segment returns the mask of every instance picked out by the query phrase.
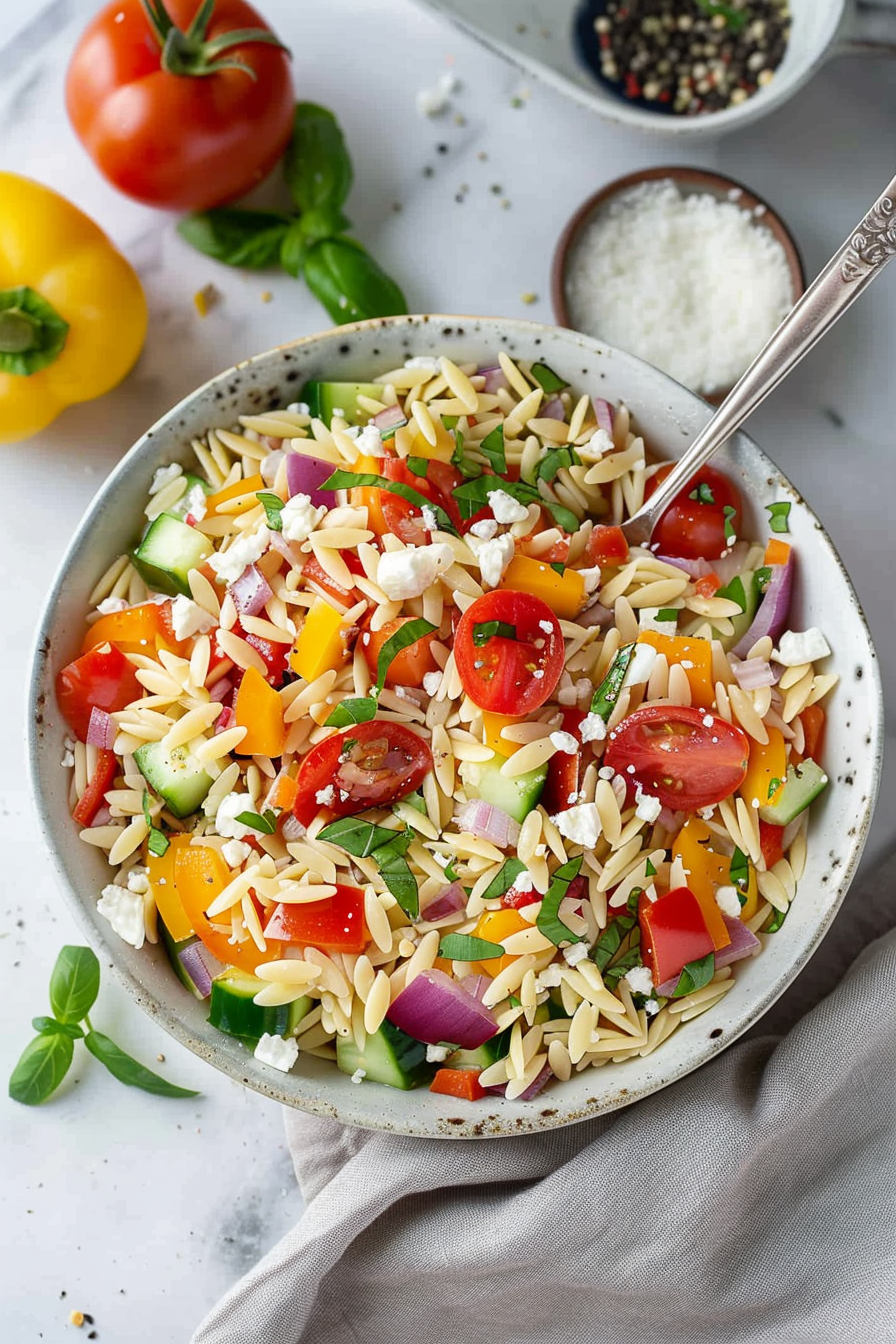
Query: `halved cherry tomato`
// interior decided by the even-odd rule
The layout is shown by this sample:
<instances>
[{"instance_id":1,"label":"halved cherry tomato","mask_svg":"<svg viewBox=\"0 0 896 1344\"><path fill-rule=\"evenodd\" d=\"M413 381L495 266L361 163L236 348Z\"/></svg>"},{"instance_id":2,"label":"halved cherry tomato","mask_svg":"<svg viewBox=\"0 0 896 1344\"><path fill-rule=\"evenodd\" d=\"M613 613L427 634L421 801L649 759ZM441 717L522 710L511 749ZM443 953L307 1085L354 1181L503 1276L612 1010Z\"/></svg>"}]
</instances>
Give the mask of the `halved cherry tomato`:
<instances>
[{"instance_id":1,"label":"halved cherry tomato","mask_svg":"<svg viewBox=\"0 0 896 1344\"><path fill-rule=\"evenodd\" d=\"M740 728L702 709L671 705L655 705L641 708L623 720L611 734L605 758L606 765L659 799L662 804L674 810L694 811L717 803L736 791L746 776L749 758L749 740Z\"/></svg>"},{"instance_id":2,"label":"halved cherry tomato","mask_svg":"<svg viewBox=\"0 0 896 1344\"><path fill-rule=\"evenodd\" d=\"M171 611L172 603L168 600L160 603L148 602L104 615L87 629L82 645L82 653L104 642L112 643L124 653L153 654L159 646L180 652L181 642L174 637Z\"/></svg>"},{"instance_id":3,"label":"halved cherry tomato","mask_svg":"<svg viewBox=\"0 0 896 1344\"><path fill-rule=\"evenodd\" d=\"M389 803L414 791L434 766L428 745L404 725L372 720L333 735L314 746L303 759L297 777L298 791L293 811L301 824L308 825L324 805L337 818ZM316 794L331 790L331 801L324 803L317 800Z\"/></svg>"},{"instance_id":4,"label":"halved cherry tomato","mask_svg":"<svg viewBox=\"0 0 896 1344\"><path fill-rule=\"evenodd\" d=\"M351 885L336 884L336 894L308 904L280 904L275 907L264 930L265 939L312 946L322 950L361 954L370 940L364 914L364 893Z\"/></svg>"},{"instance_id":5,"label":"halved cherry tomato","mask_svg":"<svg viewBox=\"0 0 896 1344\"><path fill-rule=\"evenodd\" d=\"M586 545L586 555L589 565L603 567L620 565L627 561L629 554L628 542L621 528L617 526L611 526L596 524L593 529Z\"/></svg>"},{"instance_id":6,"label":"halved cherry tomato","mask_svg":"<svg viewBox=\"0 0 896 1344\"><path fill-rule=\"evenodd\" d=\"M74 808L72 817L82 828L91 826L104 801L106 792L111 788L117 769L117 759L111 750L99 749L94 772L83 794Z\"/></svg>"},{"instance_id":7,"label":"halved cherry tomato","mask_svg":"<svg viewBox=\"0 0 896 1344\"><path fill-rule=\"evenodd\" d=\"M303 566L302 575L304 583L313 590L317 589L325 596L331 598L346 609L354 604L360 597L357 588L347 589L330 577L313 553ZM354 551L344 550L339 553L352 574L364 574L364 568Z\"/></svg>"},{"instance_id":8,"label":"halved cherry tomato","mask_svg":"<svg viewBox=\"0 0 896 1344\"><path fill-rule=\"evenodd\" d=\"M431 632L399 652L391 662L386 677L386 684L392 686L422 687L424 674L438 670L438 666L432 653L432 644L437 636ZM361 648L371 674L376 678L378 658L383 645L412 617L400 617L385 623L378 631L366 631L360 638Z\"/></svg>"},{"instance_id":9,"label":"halved cherry tomato","mask_svg":"<svg viewBox=\"0 0 896 1344\"><path fill-rule=\"evenodd\" d=\"M359 487L351 491L351 503L368 507L368 527L378 535L393 534L409 545L427 544L431 535L423 521L421 506L387 490L376 487ZM461 519L451 491L461 478L459 473L449 465L428 460L426 476L419 476L409 469L405 460L392 457L375 459L374 468L365 461L355 465L355 469L363 473L369 470L389 480L411 488L428 501L443 508L459 531ZM437 481L447 487L444 493Z\"/></svg>"},{"instance_id":10,"label":"halved cherry tomato","mask_svg":"<svg viewBox=\"0 0 896 1344\"><path fill-rule=\"evenodd\" d=\"M767 869L771 869L784 855L782 842L784 827L779 825L765 822L759 818L759 833L761 852Z\"/></svg>"},{"instance_id":11,"label":"halved cherry tomato","mask_svg":"<svg viewBox=\"0 0 896 1344\"><path fill-rule=\"evenodd\" d=\"M86 741L92 708L96 707L111 713L121 709L143 694L143 689L136 676L136 669L115 645L105 643L92 649L62 669L56 679L56 695L60 710L80 741Z\"/></svg>"},{"instance_id":12,"label":"halved cherry tomato","mask_svg":"<svg viewBox=\"0 0 896 1344\"><path fill-rule=\"evenodd\" d=\"M583 756L580 733L580 726L585 717L584 713L576 708L568 707L563 711L562 730L574 736L580 744L579 751L573 754L557 751L549 762L547 775L540 801L545 810L551 815L566 810L576 803L583 770Z\"/></svg>"},{"instance_id":13,"label":"halved cherry tomato","mask_svg":"<svg viewBox=\"0 0 896 1344\"><path fill-rule=\"evenodd\" d=\"M430 1086L430 1091L469 1101L479 1100L487 1094L479 1082L479 1069L469 1069L439 1068L436 1073Z\"/></svg>"},{"instance_id":14,"label":"halved cherry tomato","mask_svg":"<svg viewBox=\"0 0 896 1344\"><path fill-rule=\"evenodd\" d=\"M641 951L651 971L654 984L657 988L677 976L688 963L699 960L715 950L713 940L706 927L699 903L688 887L679 887L651 902L643 892L640 898L638 914L641 933Z\"/></svg>"},{"instance_id":15,"label":"halved cherry tomato","mask_svg":"<svg viewBox=\"0 0 896 1344\"><path fill-rule=\"evenodd\" d=\"M551 696L560 678L564 662L564 644L559 622L545 602L534 596L508 589L490 592L475 600L467 609L457 626L454 649L457 668L464 691L481 708L500 714L524 715L539 707ZM476 627L498 620L515 629L515 639L495 634L479 647L474 641Z\"/></svg>"},{"instance_id":16,"label":"halved cherry tomato","mask_svg":"<svg viewBox=\"0 0 896 1344\"><path fill-rule=\"evenodd\" d=\"M741 502L740 492L722 473L709 466L704 466L687 484L662 515L651 537L659 553L684 558L717 559L730 546L725 534L725 507L733 507L736 513L730 517L732 529L737 533ZM646 481L645 500L650 498L655 489L672 471L674 464L667 464ZM704 502L691 496L701 488L713 498Z\"/></svg>"}]
</instances>

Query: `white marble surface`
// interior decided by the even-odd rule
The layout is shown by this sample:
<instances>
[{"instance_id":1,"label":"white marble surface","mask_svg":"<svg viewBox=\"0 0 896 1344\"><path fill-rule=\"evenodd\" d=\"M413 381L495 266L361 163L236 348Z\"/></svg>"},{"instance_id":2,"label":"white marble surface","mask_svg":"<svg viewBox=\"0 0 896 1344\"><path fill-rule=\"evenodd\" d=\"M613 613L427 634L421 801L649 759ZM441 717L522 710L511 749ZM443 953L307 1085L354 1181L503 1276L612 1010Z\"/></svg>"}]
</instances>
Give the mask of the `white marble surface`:
<instances>
[{"instance_id":1,"label":"white marble surface","mask_svg":"<svg viewBox=\"0 0 896 1344\"><path fill-rule=\"evenodd\" d=\"M832 64L782 112L738 137L685 150L614 129L536 85L520 109L510 102L526 88L513 69L403 0L330 0L317 5L265 0L259 5L294 51L297 91L338 111L357 171L349 212L365 242L404 285L413 310L551 317L547 295L551 251L562 224L583 197L614 175L674 157L724 169L779 206L800 241L810 273L819 267L891 176L896 67L853 60ZM71 1307L93 1314L98 1339L136 1344L183 1341L218 1294L290 1225L300 1208L276 1107L229 1082L170 1041L109 982L102 991L95 1021L149 1062L164 1053L168 1075L203 1092L194 1102L165 1101L123 1088L84 1058L53 1102L37 1112L0 1101L2 1137L0 1336L18 1342L63 1339ZM209 263L179 242L171 218L126 201L100 179L67 125L61 96L65 64L93 0L21 0L0 8L0 168L25 172L58 188L94 216L135 263L148 293L152 318L145 354L126 384L101 401L69 411L38 440L1 449L8 511L0 535L6 656L1 660L0 843L5 877L0 952L3 979L0 1069L7 1075L45 1001L49 969L62 942L83 940L52 883L37 840L24 769L21 716L28 656L38 604L75 523L105 473L144 427L182 395L234 360L327 323L300 284L284 276L241 274ZM754 433L820 512L852 574L881 652L890 715L896 706L892 504L879 485L893 476L893 351L896 346L896 270L884 278L755 418ZM449 61L463 84L453 108L467 120L423 121L414 111L414 92L437 78ZM879 809L868 855L880 853L892 832L893 778ZM204 322L195 315L190 296L212 280L224 300ZM520 298L528 290L541 296L530 308Z\"/></svg>"}]
</instances>

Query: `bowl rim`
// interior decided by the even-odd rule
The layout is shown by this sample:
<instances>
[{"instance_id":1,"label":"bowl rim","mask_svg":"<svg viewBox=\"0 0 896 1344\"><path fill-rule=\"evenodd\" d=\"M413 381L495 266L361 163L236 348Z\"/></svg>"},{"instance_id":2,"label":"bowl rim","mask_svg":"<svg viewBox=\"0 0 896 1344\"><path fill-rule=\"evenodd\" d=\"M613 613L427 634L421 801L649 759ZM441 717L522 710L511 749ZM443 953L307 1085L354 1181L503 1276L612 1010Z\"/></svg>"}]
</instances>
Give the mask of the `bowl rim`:
<instances>
[{"instance_id":1,"label":"bowl rim","mask_svg":"<svg viewBox=\"0 0 896 1344\"><path fill-rule=\"evenodd\" d=\"M609 181L586 198L569 218L556 243L551 263L550 278L551 305L557 325L576 331L567 303L565 281L570 258L581 234L600 208L622 192L647 182L668 180L688 186L705 187L708 192L750 213L756 226L767 229L783 249L790 278L793 305L801 298L806 288L805 266L794 235L777 210L762 197L738 180L716 171L693 166L672 164L637 170ZM732 388L728 387L706 394L694 393L713 405L719 405Z\"/></svg>"},{"instance_id":2,"label":"bowl rim","mask_svg":"<svg viewBox=\"0 0 896 1344\"><path fill-rule=\"evenodd\" d=\"M453 1121L406 1123L402 1114L393 1120L386 1109L373 1117L329 1100L311 1087L300 1101L279 1084L279 1074L270 1079L205 1045L180 1018L175 1008L155 995L115 956L119 941L112 932L93 923L84 902L67 876L60 854L67 838L58 833L42 794L40 762L48 749L41 726L46 674L54 628L53 618L71 560L86 542L104 498L153 444L154 435L203 394L217 390L238 372L263 363L279 353L313 345L320 340L407 326L411 330L431 324L480 323L494 330L507 319L453 314L415 314L372 319L300 337L249 357L209 379L160 416L129 449L104 480L83 515L60 562L42 608L31 651L26 713L26 749L31 797L57 883L70 910L92 947L107 958L107 965L132 998L179 1043L234 1080L286 1105L357 1127L429 1138L498 1138L542 1132L591 1119L652 1096L708 1063L751 1028L793 983L827 933L855 874L870 828L880 784L884 736L883 698L878 659L866 617L838 552L812 509L754 440L740 432L762 464L808 516L834 559L867 641L873 710L869 726L871 766L868 796L849 839L849 849L828 892L833 902L784 976L752 1000L741 1021L729 1027L718 1040L706 1039L683 1064L663 1069L639 1086L620 1084L609 1097L590 1099L576 1107L559 1104L544 1114L503 1110L498 1125L475 1124L475 1116ZM649 370L650 376L698 401L702 399L638 357L579 333L524 319L512 319L514 328L534 337L550 330L585 345L590 353Z\"/></svg>"}]
</instances>

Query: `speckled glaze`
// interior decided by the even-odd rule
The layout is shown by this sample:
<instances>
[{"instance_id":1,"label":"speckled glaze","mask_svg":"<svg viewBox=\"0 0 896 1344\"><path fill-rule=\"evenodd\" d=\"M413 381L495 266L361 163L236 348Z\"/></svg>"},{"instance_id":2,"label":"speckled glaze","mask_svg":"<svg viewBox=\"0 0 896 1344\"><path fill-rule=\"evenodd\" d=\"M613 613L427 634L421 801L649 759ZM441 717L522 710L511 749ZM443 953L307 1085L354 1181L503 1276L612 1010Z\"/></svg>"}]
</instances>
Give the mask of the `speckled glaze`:
<instances>
[{"instance_id":1,"label":"speckled glaze","mask_svg":"<svg viewBox=\"0 0 896 1344\"><path fill-rule=\"evenodd\" d=\"M67 804L69 773L59 768L65 729L52 691L56 672L78 653L88 592L115 555L133 543L152 476L159 464L190 459L189 440L214 425L231 425L238 415L294 401L306 378L363 379L401 364L411 354L448 354L457 361L491 361L499 348L523 359L543 358L579 388L630 405L639 428L659 456L678 457L712 412L706 403L645 363L573 332L525 321L443 316L413 316L373 321L312 336L258 355L212 380L176 406L138 441L103 485L73 538L44 608L34 653L28 718L29 750L35 803L61 888L92 945L141 1006L178 1040L238 1081L282 1103L363 1127L427 1137L485 1138L554 1128L617 1109L667 1086L714 1057L763 1014L803 968L826 931L848 887L864 845L880 778L883 714L876 654L854 590L821 524L765 454L746 435L738 434L721 455L721 465L739 483L747 500L745 534L764 535L765 503L791 499L790 527L800 566L794 625L822 624L835 650L829 666L842 677L828 729L826 758L841 771L813 810L807 868L787 922L758 958L743 968L733 989L716 1007L683 1028L648 1058L586 1071L527 1104L494 1098L469 1107L425 1090L406 1093L377 1085L356 1085L325 1061L303 1058L287 1076L256 1062L249 1051L207 1025L205 1010L175 979L159 946L137 952L116 937L96 910L96 899L110 872L99 852L80 843Z\"/></svg>"}]
</instances>

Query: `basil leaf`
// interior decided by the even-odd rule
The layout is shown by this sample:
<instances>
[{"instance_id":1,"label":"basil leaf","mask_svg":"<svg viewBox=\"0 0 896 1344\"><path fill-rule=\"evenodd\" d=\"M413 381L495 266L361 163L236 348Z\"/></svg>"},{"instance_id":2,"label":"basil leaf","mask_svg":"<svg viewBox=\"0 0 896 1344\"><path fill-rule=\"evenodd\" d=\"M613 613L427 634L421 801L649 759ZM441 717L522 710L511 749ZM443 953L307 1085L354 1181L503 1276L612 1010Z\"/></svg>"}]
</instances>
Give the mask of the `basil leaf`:
<instances>
[{"instance_id":1,"label":"basil leaf","mask_svg":"<svg viewBox=\"0 0 896 1344\"><path fill-rule=\"evenodd\" d=\"M308 244L343 233L351 227L351 222L338 207L324 206L303 212L298 222L298 227L302 237Z\"/></svg>"},{"instance_id":2,"label":"basil leaf","mask_svg":"<svg viewBox=\"0 0 896 1344\"><path fill-rule=\"evenodd\" d=\"M449 861L445 866L444 871L444 875L449 882L458 881L458 874L453 861ZM468 893L469 895L469 889L466 889Z\"/></svg>"},{"instance_id":3,"label":"basil leaf","mask_svg":"<svg viewBox=\"0 0 896 1344\"><path fill-rule=\"evenodd\" d=\"M770 531L777 533L787 533L789 529L789 516L791 508L791 502L780 502L766 506L770 521Z\"/></svg>"},{"instance_id":4,"label":"basil leaf","mask_svg":"<svg viewBox=\"0 0 896 1344\"><path fill-rule=\"evenodd\" d=\"M489 507L488 494L499 489L508 494L513 498L527 505L536 502L549 506L534 487L522 481L507 481L488 475L481 475L456 487L452 493L463 519L469 519L482 508Z\"/></svg>"},{"instance_id":5,"label":"basil leaf","mask_svg":"<svg viewBox=\"0 0 896 1344\"><path fill-rule=\"evenodd\" d=\"M312 245L304 256L303 275L310 290L324 307L336 325L377 317L407 313L407 303L402 291L360 244L348 237L320 240Z\"/></svg>"},{"instance_id":6,"label":"basil leaf","mask_svg":"<svg viewBox=\"0 0 896 1344\"><path fill-rule=\"evenodd\" d=\"M778 931L782 926L786 917L787 911L774 910L770 920L763 931L767 933L773 933Z\"/></svg>"},{"instance_id":7,"label":"basil leaf","mask_svg":"<svg viewBox=\"0 0 896 1344\"><path fill-rule=\"evenodd\" d=\"M310 243L303 229L301 220L294 220L289 226L282 240L279 255L279 263L287 273L297 279L302 276L304 262Z\"/></svg>"},{"instance_id":8,"label":"basil leaf","mask_svg":"<svg viewBox=\"0 0 896 1344\"><path fill-rule=\"evenodd\" d=\"M412 920L419 916L419 892L416 880L404 855L412 840L412 835L408 830L400 833L390 842L377 849L373 856L377 861L383 881L402 909Z\"/></svg>"},{"instance_id":9,"label":"basil leaf","mask_svg":"<svg viewBox=\"0 0 896 1344\"><path fill-rule=\"evenodd\" d=\"M0 350L0 372L15 376L28 376L52 364L64 349L69 329L69 325L48 300L28 285L0 290L0 329L3 333L4 349Z\"/></svg>"},{"instance_id":10,"label":"basil leaf","mask_svg":"<svg viewBox=\"0 0 896 1344\"><path fill-rule=\"evenodd\" d=\"M410 455L406 460L409 470L417 476L425 478L427 475L429 463L427 458L412 457Z\"/></svg>"},{"instance_id":11,"label":"basil leaf","mask_svg":"<svg viewBox=\"0 0 896 1344\"><path fill-rule=\"evenodd\" d=\"M604 679L595 691L590 708L591 712L598 715L607 723L618 700L624 680L635 651L636 643L632 642L619 650Z\"/></svg>"},{"instance_id":12,"label":"basil leaf","mask_svg":"<svg viewBox=\"0 0 896 1344\"><path fill-rule=\"evenodd\" d=\"M778 777L774 777L769 781L767 796L767 800L770 801L779 788L782 787L785 781Z\"/></svg>"},{"instance_id":13,"label":"basil leaf","mask_svg":"<svg viewBox=\"0 0 896 1344\"><path fill-rule=\"evenodd\" d=\"M276 829L276 815L272 809L268 809L261 815L247 810L236 816L235 820L242 825L249 827L263 834L273 834Z\"/></svg>"},{"instance_id":14,"label":"basil leaf","mask_svg":"<svg viewBox=\"0 0 896 1344\"><path fill-rule=\"evenodd\" d=\"M346 470L337 470L318 488L327 490L350 489L356 487L376 487L397 495L416 505L422 510L424 506L431 509L436 517L440 530L457 535L457 531L446 511L412 487L369 473L358 473Z\"/></svg>"},{"instance_id":15,"label":"basil leaf","mask_svg":"<svg viewBox=\"0 0 896 1344\"><path fill-rule=\"evenodd\" d=\"M280 259L281 248L290 223L286 216L272 212L248 210L231 207L220 207L212 210L190 214L178 222L177 231L188 244L201 253L229 266L253 269L262 269L275 266Z\"/></svg>"},{"instance_id":16,"label":"basil leaf","mask_svg":"<svg viewBox=\"0 0 896 1344\"><path fill-rule=\"evenodd\" d=\"M771 566L763 566L755 571L754 578L759 593L763 595L772 577L772 571Z\"/></svg>"},{"instance_id":17,"label":"basil leaf","mask_svg":"<svg viewBox=\"0 0 896 1344\"><path fill-rule=\"evenodd\" d=\"M39 1016L32 1019L32 1027L41 1035L63 1034L74 1040L82 1038L84 1033L81 1027L74 1023L59 1022L55 1017Z\"/></svg>"},{"instance_id":18,"label":"basil leaf","mask_svg":"<svg viewBox=\"0 0 896 1344\"><path fill-rule=\"evenodd\" d=\"M566 566L563 562L555 561L557 562L549 562L549 567L561 576L564 574Z\"/></svg>"},{"instance_id":19,"label":"basil leaf","mask_svg":"<svg viewBox=\"0 0 896 1344\"><path fill-rule=\"evenodd\" d=\"M56 1089L65 1077L72 1063L74 1047L73 1040L66 1034L40 1034L30 1042L20 1057L11 1075L8 1087L9 1098L26 1105L36 1105L47 1099Z\"/></svg>"},{"instance_id":20,"label":"basil leaf","mask_svg":"<svg viewBox=\"0 0 896 1344\"><path fill-rule=\"evenodd\" d=\"M569 534L575 533L580 528L580 521L574 512L561 504L539 496L538 501L552 516L556 525Z\"/></svg>"},{"instance_id":21,"label":"basil leaf","mask_svg":"<svg viewBox=\"0 0 896 1344\"><path fill-rule=\"evenodd\" d=\"M703 987L711 981L715 972L714 952L710 952L703 958L686 964L682 971L678 982L672 993L671 998L680 998Z\"/></svg>"},{"instance_id":22,"label":"basil leaf","mask_svg":"<svg viewBox=\"0 0 896 1344\"><path fill-rule=\"evenodd\" d=\"M455 448L450 461L461 473L466 479L475 479L482 475L482 467L464 454L463 448L464 442L462 433L454 429L455 443ZM448 420L454 420L456 425L456 417L448 417L442 416L443 423L447 428L455 428L447 424Z\"/></svg>"},{"instance_id":23,"label":"basil leaf","mask_svg":"<svg viewBox=\"0 0 896 1344\"><path fill-rule=\"evenodd\" d=\"M118 1081L156 1095L177 1098L193 1097L199 1094L195 1091L174 1085L148 1069L135 1060L104 1034L91 1029L84 1038L86 1047L108 1070Z\"/></svg>"},{"instance_id":24,"label":"basil leaf","mask_svg":"<svg viewBox=\"0 0 896 1344\"><path fill-rule=\"evenodd\" d=\"M710 486L702 481L695 489L689 493L688 498L697 502L710 505L715 503L714 495Z\"/></svg>"},{"instance_id":25,"label":"basil leaf","mask_svg":"<svg viewBox=\"0 0 896 1344\"><path fill-rule=\"evenodd\" d=\"M530 375L535 380L545 393L549 395L561 391L569 386L568 382L555 373L549 366L541 362L533 363L530 369Z\"/></svg>"},{"instance_id":26,"label":"basil leaf","mask_svg":"<svg viewBox=\"0 0 896 1344\"><path fill-rule=\"evenodd\" d=\"M535 472L536 478L549 483L554 480L559 470L575 465L581 465L581 459L574 449L567 447L562 447L548 451L538 464Z\"/></svg>"},{"instance_id":27,"label":"basil leaf","mask_svg":"<svg viewBox=\"0 0 896 1344\"><path fill-rule=\"evenodd\" d=\"M325 726L331 726L341 728L368 721L375 717L377 710L376 700L368 696L357 698L347 698L335 707L325 721Z\"/></svg>"},{"instance_id":28,"label":"basil leaf","mask_svg":"<svg viewBox=\"0 0 896 1344\"><path fill-rule=\"evenodd\" d=\"M639 938L637 944L633 946L611 966L603 973L603 980L608 989L614 990L620 981L628 971L642 964L642 957Z\"/></svg>"},{"instance_id":29,"label":"basil leaf","mask_svg":"<svg viewBox=\"0 0 896 1344\"><path fill-rule=\"evenodd\" d=\"M58 956L52 972L49 989L51 1010L56 1019L63 1023L78 1023L84 1019L97 998L100 982L100 964L91 948L80 946L64 946Z\"/></svg>"},{"instance_id":30,"label":"basil leaf","mask_svg":"<svg viewBox=\"0 0 896 1344\"><path fill-rule=\"evenodd\" d=\"M419 813L423 815L427 815L427 810L425 801L422 795L419 791L415 791L403 797L402 801L410 806Z\"/></svg>"},{"instance_id":31,"label":"basil leaf","mask_svg":"<svg viewBox=\"0 0 896 1344\"><path fill-rule=\"evenodd\" d=\"M502 945L470 935L448 934L441 939L438 952L439 957L459 961L474 961L498 958L504 956L504 949Z\"/></svg>"},{"instance_id":32,"label":"basil leaf","mask_svg":"<svg viewBox=\"0 0 896 1344\"><path fill-rule=\"evenodd\" d=\"M518 636L516 627L506 622L498 620L474 623L472 634L473 645L477 647L483 647L492 637L499 637L517 640Z\"/></svg>"},{"instance_id":33,"label":"basil leaf","mask_svg":"<svg viewBox=\"0 0 896 1344\"><path fill-rule=\"evenodd\" d=\"M748 857L739 848L735 847L731 860L729 871L731 883L739 893L745 892L749 885L749 864Z\"/></svg>"},{"instance_id":34,"label":"basil leaf","mask_svg":"<svg viewBox=\"0 0 896 1344\"><path fill-rule=\"evenodd\" d=\"M566 895L570 884L578 874L584 858L580 855L558 868L554 874L547 892L544 897L535 925L551 942L558 946L564 941L576 943L582 941L582 937L572 932L560 919L558 914L559 906Z\"/></svg>"},{"instance_id":35,"label":"basil leaf","mask_svg":"<svg viewBox=\"0 0 896 1344\"><path fill-rule=\"evenodd\" d=\"M274 531L282 532L282 511L285 506L284 501L276 493L268 491L256 492L256 497L262 504L265 510L267 526Z\"/></svg>"},{"instance_id":36,"label":"basil leaf","mask_svg":"<svg viewBox=\"0 0 896 1344\"><path fill-rule=\"evenodd\" d=\"M310 102L299 102L295 108L292 136L283 159L285 180L295 202L304 213L325 208L338 211L348 197L353 178L352 165L341 130L333 113L321 106Z\"/></svg>"},{"instance_id":37,"label":"basil leaf","mask_svg":"<svg viewBox=\"0 0 896 1344\"><path fill-rule=\"evenodd\" d=\"M162 855L168 853L168 847L171 843L164 831L160 831L157 827L153 826L150 830L147 844L150 854L155 854L156 858L160 859Z\"/></svg>"},{"instance_id":38,"label":"basil leaf","mask_svg":"<svg viewBox=\"0 0 896 1344\"><path fill-rule=\"evenodd\" d=\"M655 619L659 622L673 621L677 622L679 614L678 609L672 608L665 608L663 609L658 609Z\"/></svg>"},{"instance_id":39,"label":"basil leaf","mask_svg":"<svg viewBox=\"0 0 896 1344\"><path fill-rule=\"evenodd\" d=\"M423 618L415 618L400 626L383 645L378 655L376 688L378 693L383 689L388 670L395 657L406 648L428 635L437 631L438 627Z\"/></svg>"},{"instance_id":40,"label":"basil leaf","mask_svg":"<svg viewBox=\"0 0 896 1344\"><path fill-rule=\"evenodd\" d=\"M377 848L395 839L396 832L356 817L345 817L326 825L318 834L319 838L335 844L353 856L361 858L368 856Z\"/></svg>"},{"instance_id":41,"label":"basil leaf","mask_svg":"<svg viewBox=\"0 0 896 1344\"><path fill-rule=\"evenodd\" d=\"M715 596L736 602L740 607L742 612L746 611L747 605L746 595L743 582L740 576L735 576L727 585L718 589Z\"/></svg>"},{"instance_id":42,"label":"basil leaf","mask_svg":"<svg viewBox=\"0 0 896 1344\"><path fill-rule=\"evenodd\" d=\"M656 877L656 870L648 858L647 862L647 866L644 871L644 877Z\"/></svg>"},{"instance_id":43,"label":"basil leaf","mask_svg":"<svg viewBox=\"0 0 896 1344\"><path fill-rule=\"evenodd\" d=\"M497 475L502 475L506 470L506 463L503 424L499 424L496 428L489 433L478 445L478 449L487 460Z\"/></svg>"},{"instance_id":44,"label":"basil leaf","mask_svg":"<svg viewBox=\"0 0 896 1344\"><path fill-rule=\"evenodd\" d=\"M734 541L736 538L736 532L733 521L737 514L737 510L731 505L727 505L723 507L724 523L724 536L727 541Z\"/></svg>"},{"instance_id":45,"label":"basil leaf","mask_svg":"<svg viewBox=\"0 0 896 1344\"><path fill-rule=\"evenodd\" d=\"M591 952L591 959L602 973L610 964L622 945L637 923L636 917L629 915L621 915L608 920L606 927L598 938Z\"/></svg>"},{"instance_id":46,"label":"basil leaf","mask_svg":"<svg viewBox=\"0 0 896 1344\"><path fill-rule=\"evenodd\" d=\"M526 865L520 860L516 858L509 858L504 863L499 871L482 894L483 902L501 898L513 885L519 875L526 871Z\"/></svg>"},{"instance_id":47,"label":"basil leaf","mask_svg":"<svg viewBox=\"0 0 896 1344\"><path fill-rule=\"evenodd\" d=\"M640 899L643 889L639 887L634 887L629 895L626 904L626 908L630 914L637 916L639 911Z\"/></svg>"}]
</instances>

